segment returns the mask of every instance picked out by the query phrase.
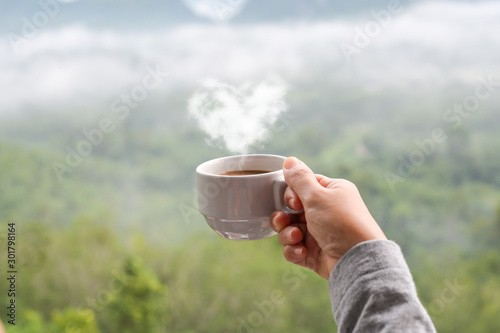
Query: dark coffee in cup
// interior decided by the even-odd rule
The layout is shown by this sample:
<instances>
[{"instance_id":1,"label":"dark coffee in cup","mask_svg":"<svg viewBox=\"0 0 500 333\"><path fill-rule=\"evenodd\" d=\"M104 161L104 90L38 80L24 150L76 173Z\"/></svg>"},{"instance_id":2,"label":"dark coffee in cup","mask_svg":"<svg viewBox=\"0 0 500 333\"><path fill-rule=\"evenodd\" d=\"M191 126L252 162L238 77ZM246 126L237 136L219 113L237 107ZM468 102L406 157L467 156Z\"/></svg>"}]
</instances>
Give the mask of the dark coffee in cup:
<instances>
[{"instance_id":1,"label":"dark coffee in cup","mask_svg":"<svg viewBox=\"0 0 500 333\"><path fill-rule=\"evenodd\" d=\"M264 170L235 170L233 171L228 171L220 173L219 172L220 175L235 176L255 175L267 173L271 172L270 171Z\"/></svg>"}]
</instances>

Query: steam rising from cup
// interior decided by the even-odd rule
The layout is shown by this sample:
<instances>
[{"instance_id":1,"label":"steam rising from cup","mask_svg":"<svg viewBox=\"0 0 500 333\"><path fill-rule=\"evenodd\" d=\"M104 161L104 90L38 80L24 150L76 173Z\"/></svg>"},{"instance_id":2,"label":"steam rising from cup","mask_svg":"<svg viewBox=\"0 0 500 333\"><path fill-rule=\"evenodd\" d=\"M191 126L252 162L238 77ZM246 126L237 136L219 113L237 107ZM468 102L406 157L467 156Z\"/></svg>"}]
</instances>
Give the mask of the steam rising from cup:
<instances>
[{"instance_id":1,"label":"steam rising from cup","mask_svg":"<svg viewBox=\"0 0 500 333\"><path fill-rule=\"evenodd\" d=\"M188 101L188 111L190 116L208 136L206 140L208 144L213 146L224 147L231 152L244 154L248 153L250 148L265 140L276 121L286 112L288 107L285 100L288 89L288 85L280 78L276 76L270 76L257 84L246 82L237 88L210 78L201 81L202 88L194 93Z\"/></svg>"}]
</instances>

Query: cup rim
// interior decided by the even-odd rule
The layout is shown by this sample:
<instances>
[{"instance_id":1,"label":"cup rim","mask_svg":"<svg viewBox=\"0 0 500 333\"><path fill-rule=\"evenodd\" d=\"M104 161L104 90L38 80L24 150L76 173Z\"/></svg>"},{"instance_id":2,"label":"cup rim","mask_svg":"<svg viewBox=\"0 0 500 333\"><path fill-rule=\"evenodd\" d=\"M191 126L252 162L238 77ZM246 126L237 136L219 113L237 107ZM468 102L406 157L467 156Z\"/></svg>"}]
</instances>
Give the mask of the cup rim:
<instances>
[{"instance_id":1,"label":"cup rim","mask_svg":"<svg viewBox=\"0 0 500 333\"><path fill-rule=\"evenodd\" d=\"M244 175L228 175L216 174L203 171L202 169L207 167L208 165L225 160L232 159L240 159L244 157L257 157L276 158L283 159L283 163L286 158L287 157L279 155L273 154L242 154L238 155L233 155L221 157L209 160L202 163L196 168L196 173L200 175L215 177L228 178L242 178L257 177L261 177L265 175L273 175L277 173L284 171L282 168L277 170L268 172L264 174Z\"/></svg>"}]
</instances>

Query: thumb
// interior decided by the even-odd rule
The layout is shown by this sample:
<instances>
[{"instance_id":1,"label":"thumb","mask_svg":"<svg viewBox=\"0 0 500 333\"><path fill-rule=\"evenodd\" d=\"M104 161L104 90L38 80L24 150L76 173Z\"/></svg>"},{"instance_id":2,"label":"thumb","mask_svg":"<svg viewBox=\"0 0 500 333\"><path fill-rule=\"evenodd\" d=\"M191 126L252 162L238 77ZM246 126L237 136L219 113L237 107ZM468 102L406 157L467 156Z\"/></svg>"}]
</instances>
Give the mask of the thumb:
<instances>
[{"instance_id":1,"label":"thumb","mask_svg":"<svg viewBox=\"0 0 500 333\"><path fill-rule=\"evenodd\" d=\"M283 169L285 181L288 185L299 197L303 204L307 205L308 202L313 194L317 191L323 189L321 185L317 181L316 177L310 168L304 163L294 157L289 157L284 161Z\"/></svg>"}]
</instances>

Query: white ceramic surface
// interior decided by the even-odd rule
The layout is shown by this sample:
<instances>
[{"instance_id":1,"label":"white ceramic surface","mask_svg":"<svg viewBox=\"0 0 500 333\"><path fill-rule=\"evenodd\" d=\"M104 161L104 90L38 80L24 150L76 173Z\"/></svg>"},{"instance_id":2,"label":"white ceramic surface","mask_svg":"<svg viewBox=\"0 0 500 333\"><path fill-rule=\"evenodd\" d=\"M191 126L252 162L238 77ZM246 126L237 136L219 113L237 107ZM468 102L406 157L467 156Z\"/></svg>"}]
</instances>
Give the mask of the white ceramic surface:
<instances>
[{"instance_id":1,"label":"white ceramic surface","mask_svg":"<svg viewBox=\"0 0 500 333\"><path fill-rule=\"evenodd\" d=\"M287 184L284 184L282 168L285 157L276 155L255 154L257 155L243 155L220 158L203 163L196 170L197 177L198 199L199 211L204 215L207 222L217 233L226 238L236 240L251 240L269 237L275 234L270 225L270 216L272 212L278 209L291 211L284 205L283 196ZM220 174L229 171L237 170L265 170L270 172L262 174L230 176Z\"/></svg>"}]
</instances>

